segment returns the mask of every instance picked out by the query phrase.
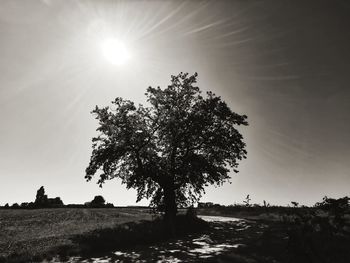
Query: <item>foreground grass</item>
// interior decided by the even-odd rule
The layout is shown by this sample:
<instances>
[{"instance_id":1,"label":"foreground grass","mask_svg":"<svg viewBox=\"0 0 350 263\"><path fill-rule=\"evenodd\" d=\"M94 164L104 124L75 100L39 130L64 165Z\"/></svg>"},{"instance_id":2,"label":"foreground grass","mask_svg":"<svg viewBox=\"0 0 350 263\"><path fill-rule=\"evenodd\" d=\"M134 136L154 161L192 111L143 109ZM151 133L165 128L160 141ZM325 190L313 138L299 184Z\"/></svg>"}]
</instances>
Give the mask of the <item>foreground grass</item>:
<instances>
[{"instance_id":1,"label":"foreground grass","mask_svg":"<svg viewBox=\"0 0 350 263\"><path fill-rule=\"evenodd\" d=\"M242 218L235 221L206 223L199 219L179 215L176 226L176 236L169 236L168 226L161 220L157 219L153 220L146 209L118 209L66 209L20 210L0 210L0 262L40 262L44 259L54 258L57 262L79 262L84 259L90 262L97 258L110 262L167 262L166 259L187 262L219 262L223 263L234 262L242 263L267 262L283 262L287 263L294 262L306 263L310 262L341 263L350 263L350 254L349 247L350 243L349 224L345 222L342 228L332 228L329 217L320 217L314 216L310 218L303 213L299 215L295 212L287 216L277 213L262 214L242 212L230 216ZM221 216L220 211L208 210L201 213Z\"/></svg>"},{"instance_id":2,"label":"foreground grass","mask_svg":"<svg viewBox=\"0 0 350 263\"><path fill-rule=\"evenodd\" d=\"M61 209L16 210L0 210L0 261L9 261L11 258L15 262L23 258L24 263L26 258L36 257L37 256L54 254L59 248L72 246L72 238L76 236L83 235L92 231L109 228L131 221L135 222L141 220L150 220L151 216L146 209L123 208L115 209L85 209L63 208Z\"/></svg>"},{"instance_id":3,"label":"foreground grass","mask_svg":"<svg viewBox=\"0 0 350 263\"><path fill-rule=\"evenodd\" d=\"M164 220L152 218L148 209L124 208L79 209L69 208L57 209L19 210L0 210L0 225L1 229L0 242L0 262L40 262L58 257L59 262L67 261L71 256L94 257L110 253L118 249L124 249L138 245L142 246L166 240L174 237ZM174 229L177 237L185 236L189 233L200 232L209 225L205 222L196 218L183 215L178 217Z\"/></svg>"}]
</instances>

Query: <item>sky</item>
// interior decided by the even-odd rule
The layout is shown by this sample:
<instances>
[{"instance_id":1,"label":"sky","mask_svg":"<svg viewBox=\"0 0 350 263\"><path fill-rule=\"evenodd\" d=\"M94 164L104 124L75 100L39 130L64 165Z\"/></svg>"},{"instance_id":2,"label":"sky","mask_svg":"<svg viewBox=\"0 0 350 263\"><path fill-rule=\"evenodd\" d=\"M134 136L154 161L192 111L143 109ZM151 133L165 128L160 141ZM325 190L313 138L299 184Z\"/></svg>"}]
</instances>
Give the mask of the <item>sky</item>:
<instances>
[{"instance_id":1,"label":"sky","mask_svg":"<svg viewBox=\"0 0 350 263\"><path fill-rule=\"evenodd\" d=\"M166 87L170 82L170 76L181 72L198 73L198 86L204 91L210 90L223 98L234 112L248 115L249 126L240 129L247 144L248 158L240 163L238 175L233 173L231 182L221 187L208 187L201 201L225 204L241 203L249 193L253 203L262 203L264 199L271 204L286 205L292 201L311 206L325 195L336 198L350 194L350 4L345 0L328 1L324 0L204 1L37 1L24 1L0 1L0 204L34 201L37 189L43 185L49 197L60 196L64 203L83 203L92 199L96 195L103 195L107 201L119 206L136 204L136 192L125 188L118 180L108 181L101 190L94 180L86 183L84 177L91 153L91 138L97 135L97 122L90 112L96 105L106 106L116 97L122 97L140 103L146 102L144 94L148 86ZM110 39L120 41L129 54L126 63L113 63L110 53L102 48ZM147 205L149 201L145 200L137 204Z\"/></svg>"}]
</instances>

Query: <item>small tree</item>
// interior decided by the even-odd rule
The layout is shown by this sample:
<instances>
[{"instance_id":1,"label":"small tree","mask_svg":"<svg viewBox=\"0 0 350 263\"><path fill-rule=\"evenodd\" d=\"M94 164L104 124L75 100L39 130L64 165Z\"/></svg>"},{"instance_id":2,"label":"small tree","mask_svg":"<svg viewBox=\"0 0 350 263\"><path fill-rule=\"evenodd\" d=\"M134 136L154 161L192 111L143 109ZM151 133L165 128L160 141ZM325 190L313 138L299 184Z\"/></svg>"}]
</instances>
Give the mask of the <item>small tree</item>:
<instances>
[{"instance_id":1,"label":"small tree","mask_svg":"<svg viewBox=\"0 0 350 263\"><path fill-rule=\"evenodd\" d=\"M64 206L63 202L60 197L55 197L57 198L49 198L48 201L48 206L54 208L62 207Z\"/></svg>"},{"instance_id":2,"label":"small tree","mask_svg":"<svg viewBox=\"0 0 350 263\"><path fill-rule=\"evenodd\" d=\"M16 209L20 208L19 204L18 203L14 203L11 207L11 208Z\"/></svg>"},{"instance_id":3,"label":"small tree","mask_svg":"<svg viewBox=\"0 0 350 263\"><path fill-rule=\"evenodd\" d=\"M250 196L249 194L248 194L243 202L244 203L246 207L250 207L251 206L250 201L251 201Z\"/></svg>"},{"instance_id":4,"label":"small tree","mask_svg":"<svg viewBox=\"0 0 350 263\"><path fill-rule=\"evenodd\" d=\"M241 134L236 127L240 125L247 125L246 116L234 113L221 98L209 91L204 98L196 85L197 73L191 76L185 72L171 78L171 83L166 89L148 87L146 94L149 105L145 108L142 104L137 107L131 101L117 98L113 101L111 107L95 108L92 113L96 115L99 125L97 130L100 134L93 139L93 150L89 165L86 170L86 178L89 182L95 174L99 173L98 184L102 185L107 179L120 178L127 188L135 188L137 192L137 202L144 198L151 198L151 205L164 209L166 220L173 221L177 212L177 207L181 205L190 205L196 202L204 191L204 187L211 184L220 185L230 179L229 172L231 167L237 173L238 162L246 157L245 143Z\"/></svg>"},{"instance_id":5,"label":"small tree","mask_svg":"<svg viewBox=\"0 0 350 263\"><path fill-rule=\"evenodd\" d=\"M266 212L268 212L268 207L269 209L270 205L267 201L266 203L266 200L263 200L263 206Z\"/></svg>"},{"instance_id":6,"label":"small tree","mask_svg":"<svg viewBox=\"0 0 350 263\"><path fill-rule=\"evenodd\" d=\"M22 202L20 206L20 207L25 209L28 208L29 203L27 202Z\"/></svg>"},{"instance_id":7,"label":"small tree","mask_svg":"<svg viewBox=\"0 0 350 263\"><path fill-rule=\"evenodd\" d=\"M105 203L105 198L104 200L103 196L99 195L97 196L95 196L94 199L90 202L90 206L93 207L97 208L98 207L104 207Z\"/></svg>"},{"instance_id":8,"label":"small tree","mask_svg":"<svg viewBox=\"0 0 350 263\"><path fill-rule=\"evenodd\" d=\"M291 201L291 203L295 209L296 208L299 206L299 203L295 201Z\"/></svg>"},{"instance_id":9,"label":"small tree","mask_svg":"<svg viewBox=\"0 0 350 263\"><path fill-rule=\"evenodd\" d=\"M270 206L271 205L267 202L265 201L267 200L263 200L263 206L266 208Z\"/></svg>"},{"instance_id":10,"label":"small tree","mask_svg":"<svg viewBox=\"0 0 350 263\"><path fill-rule=\"evenodd\" d=\"M108 203L104 205L104 207L109 208L114 208L114 204L112 203Z\"/></svg>"},{"instance_id":11,"label":"small tree","mask_svg":"<svg viewBox=\"0 0 350 263\"><path fill-rule=\"evenodd\" d=\"M43 186L41 186L37 191L35 202L34 202L36 207L40 208L42 207L46 207L48 203L48 198L46 194L45 196L45 190Z\"/></svg>"}]
</instances>

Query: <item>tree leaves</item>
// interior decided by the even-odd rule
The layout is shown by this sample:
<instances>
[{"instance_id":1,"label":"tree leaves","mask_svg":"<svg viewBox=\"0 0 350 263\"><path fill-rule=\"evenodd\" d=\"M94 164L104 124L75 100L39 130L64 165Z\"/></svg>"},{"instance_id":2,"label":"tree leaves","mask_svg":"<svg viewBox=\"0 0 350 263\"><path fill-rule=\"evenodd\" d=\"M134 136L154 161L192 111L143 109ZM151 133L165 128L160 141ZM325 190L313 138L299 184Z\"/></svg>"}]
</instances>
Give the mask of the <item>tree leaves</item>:
<instances>
[{"instance_id":1,"label":"tree leaves","mask_svg":"<svg viewBox=\"0 0 350 263\"><path fill-rule=\"evenodd\" d=\"M175 191L177 202L183 204L196 201L204 191L204 187L209 184L215 184L220 185L229 179L230 166L237 173L238 161L246 157L245 143L241 134L235 127L241 125L248 125L247 116L238 114L232 111L224 101L213 93L208 91L204 98L199 88L195 86L197 79L197 74L180 73L176 76L171 76L171 83L166 89L148 87L146 94L148 103L147 107L140 105L136 107L133 102L120 98L115 99L110 107L96 108L92 111L99 123L97 130L99 134L93 140L93 150L89 165L86 170L86 179L90 180L98 172L100 187L107 180L114 178L120 178L127 188L135 188L137 192L137 202L143 198L152 198L152 203L157 206L161 206L165 189L171 188Z\"/></svg>"}]
</instances>

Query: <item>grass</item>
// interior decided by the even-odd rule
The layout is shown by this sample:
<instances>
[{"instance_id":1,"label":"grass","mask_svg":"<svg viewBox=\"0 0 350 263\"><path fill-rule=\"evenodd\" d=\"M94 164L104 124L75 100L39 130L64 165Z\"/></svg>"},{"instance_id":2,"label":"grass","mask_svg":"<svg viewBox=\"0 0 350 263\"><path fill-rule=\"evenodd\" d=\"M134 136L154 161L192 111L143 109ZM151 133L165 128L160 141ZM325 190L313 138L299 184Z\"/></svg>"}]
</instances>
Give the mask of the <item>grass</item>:
<instances>
[{"instance_id":1,"label":"grass","mask_svg":"<svg viewBox=\"0 0 350 263\"><path fill-rule=\"evenodd\" d=\"M168 225L161 218L151 221L129 222L128 223L111 228L96 230L84 235L80 235L74 238L74 241L78 246L80 250L79 255L87 257L99 256L118 249L127 249L136 245L147 246L159 242L175 238L180 238L184 237L188 234L199 233L209 228L209 224L201 219L184 215L177 216L176 223L174 227L176 234L175 236L169 230Z\"/></svg>"},{"instance_id":2,"label":"grass","mask_svg":"<svg viewBox=\"0 0 350 263\"><path fill-rule=\"evenodd\" d=\"M232 238L240 239L244 245L241 249L220 257L220 262L278 262L321 263L345 263L350 262L350 215L348 210L339 220L333 213L323 211L313 208L295 208L284 207L271 209L267 211L251 208L236 210L222 208L216 209L199 209L198 213L209 215L213 215L230 216L245 219L249 224L249 229L231 234L227 231L222 232L224 236L223 240L229 240Z\"/></svg>"},{"instance_id":3,"label":"grass","mask_svg":"<svg viewBox=\"0 0 350 263\"><path fill-rule=\"evenodd\" d=\"M0 262L40 262L45 259L49 260L58 255L63 261L74 255L89 257L100 255L117 249L131 247L137 245L143 245L166 240L171 237L168 227L161 219L152 217L148 209L128 208L102 208L92 209L59 208L60 209L14 210L0 210ZM177 218L175 228L177 237L203 230L208 224L201 220L183 215Z\"/></svg>"},{"instance_id":4,"label":"grass","mask_svg":"<svg viewBox=\"0 0 350 263\"><path fill-rule=\"evenodd\" d=\"M14 210L0 210L0 262L39 262L59 255L59 261L65 261L71 256L76 255L86 259L100 257L109 257L117 262L134 262L136 254L142 262L153 262L158 260L162 257L175 257L186 262L287 262L314 262L341 263L350 262L350 252L348 248L350 244L350 218L346 216L347 220L339 228L334 227L334 218L314 215L315 210L290 209L268 213L258 213L254 211L240 211L236 212L207 209L198 210L199 214L239 217L245 219L235 222L213 222L209 224L197 219L183 215L178 217L175 228L177 235L170 237L168 229L162 220L157 219L153 220L147 209L130 208L90 209L64 208L60 209ZM116 256L115 251L124 252ZM216 254L218 249L223 251ZM206 247L208 251L203 254Z\"/></svg>"},{"instance_id":5,"label":"grass","mask_svg":"<svg viewBox=\"0 0 350 263\"><path fill-rule=\"evenodd\" d=\"M131 209L126 208L112 209L87 209L61 208L59 209L18 210L0 210L0 262L5 260L21 261L20 258L30 258L42 255L47 255L54 254L54 252L63 247L68 247L72 246L72 238L76 236L83 235L95 230L111 228L124 223L139 221L140 219L149 220L152 218L147 209Z\"/></svg>"}]
</instances>

